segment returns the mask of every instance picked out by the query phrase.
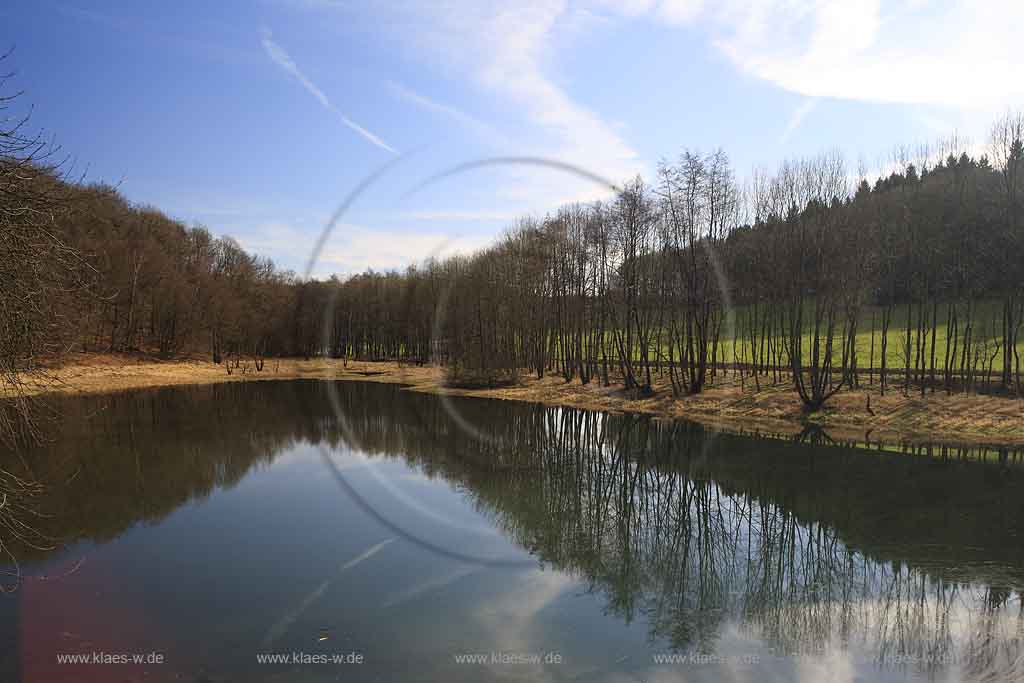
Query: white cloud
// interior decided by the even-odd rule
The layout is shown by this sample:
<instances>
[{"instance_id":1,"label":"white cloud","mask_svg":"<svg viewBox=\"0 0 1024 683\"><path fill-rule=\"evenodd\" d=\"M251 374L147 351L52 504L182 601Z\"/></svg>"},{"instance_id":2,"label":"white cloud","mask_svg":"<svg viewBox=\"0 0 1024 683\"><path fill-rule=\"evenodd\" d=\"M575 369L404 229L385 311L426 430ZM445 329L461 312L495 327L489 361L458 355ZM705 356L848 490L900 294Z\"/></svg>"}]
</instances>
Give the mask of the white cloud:
<instances>
[{"instance_id":1,"label":"white cloud","mask_svg":"<svg viewBox=\"0 0 1024 683\"><path fill-rule=\"evenodd\" d=\"M573 101L570 95L548 74L547 63L551 49L550 40L567 6L562 2L536 2L507 9L488 19L479 27L484 49L478 53L484 57L476 64L474 76L479 84L518 106L530 122L546 133L550 145L540 151L541 155L569 162L618 182L643 170L637 154L612 126L605 122L595 113Z\"/></svg>"},{"instance_id":2,"label":"white cloud","mask_svg":"<svg viewBox=\"0 0 1024 683\"><path fill-rule=\"evenodd\" d=\"M780 139L780 143L786 143L794 132L799 128L805 117L817 106L817 100L813 99L808 99L803 102L794 110L784 131Z\"/></svg>"},{"instance_id":3,"label":"white cloud","mask_svg":"<svg viewBox=\"0 0 1024 683\"><path fill-rule=\"evenodd\" d=\"M267 54L272 61L293 77L312 95L317 99L324 108L337 115L342 123L373 144L393 154L398 154L397 150L385 142L378 136L357 123L338 110L331 102L325 93L302 72L288 53L278 44L272 40L272 36L270 30L265 30L261 42Z\"/></svg>"},{"instance_id":4,"label":"white cloud","mask_svg":"<svg viewBox=\"0 0 1024 683\"><path fill-rule=\"evenodd\" d=\"M444 116L454 121L462 127L469 130L482 139L496 146L508 146L508 140L492 126L452 106L435 101L403 85L393 81L388 81L387 86L394 96L400 99L413 104L433 113Z\"/></svg>"},{"instance_id":5,"label":"white cloud","mask_svg":"<svg viewBox=\"0 0 1024 683\"><path fill-rule=\"evenodd\" d=\"M228 230L227 234L238 242L248 253L264 256L272 255L277 260L301 262L303 258L308 258L308 254L316 241L290 223L275 221L261 223L254 228Z\"/></svg>"},{"instance_id":6,"label":"white cloud","mask_svg":"<svg viewBox=\"0 0 1024 683\"><path fill-rule=\"evenodd\" d=\"M826 97L860 101L943 106L976 111L985 115L1024 105L1024 81L1016 76L1024 69L1024 53L1019 48L1020 30L1024 23L1024 4L1018 0L950 0L943 2L904 0L883 3L879 0L726 0L711 4L696 0L628 0L624 2L594 0L600 6L626 16L646 15L673 25L699 23L711 42L742 71L808 98Z\"/></svg>"},{"instance_id":7,"label":"white cloud","mask_svg":"<svg viewBox=\"0 0 1024 683\"><path fill-rule=\"evenodd\" d=\"M369 268L379 271L397 269L421 263L431 258L443 258L457 254L469 254L493 243L493 235L457 235L442 233L407 232L384 229L372 229L360 226L340 225L320 257L320 270L349 274L361 272Z\"/></svg>"},{"instance_id":8,"label":"white cloud","mask_svg":"<svg viewBox=\"0 0 1024 683\"><path fill-rule=\"evenodd\" d=\"M508 136L517 156L536 156L571 163L618 183L645 170L642 160L616 129L592 110L578 103L558 80L552 65L555 48L562 48L581 27L598 23L595 15L561 0L528 0L515 4L457 0L440 4L393 3L388 6L396 20L389 22L401 43L495 100L503 110L524 123L528 135ZM523 212L549 210L567 198L604 196L608 188L561 173L533 168L509 168L498 196L516 198ZM460 114L419 96L417 104L460 118Z\"/></svg>"},{"instance_id":9,"label":"white cloud","mask_svg":"<svg viewBox=\"0 0 1024 683\"><path fill-rule=\"evenodd\" d=\"M539 616L543 611L577 585L576 580L564 573L537 569L530 569L508 578L508 589L490 597L486 603L475 608L469 617L475 631L486 636L488 642L500 643L502 650L510 652L543 652L552 649L537 638L542 632L535 627ZM516 666L515 678L523 680L559 680L542 664L527 663ZM491 679L506 678L507 665L486 665Z\"/></svg>"},{"instance_id":10,"label":"white cloud","mask_svg":"<svg viewBox=\"0 0 1024 683\"><path fill-rule=\"evenodd\" d=\"M628 17L634 17L648 15L664 21L669 24L680 25L690 23L700 16L705 5L704 0L593 0L593 4L600 9Z\"/></svg>"},{"instance_id":11,"label":"white cloud","mask_svg":"<svg viewBox=\"0 0 1024 683\"><path fill-rule=\"evenodd\" d=\"M999 109L1024 97L1024 82L1014 77L1024 65L1017 32L1024 21L1024 2L974 2L959 0L940 4L913 2L883 4L878 0L848 2L841 0L813 1L761 0L748 7L729 3L718 14L718 45L740 69L790 91L810 97L826 97L890 103L938 104L962 108Z\"/></svg>"},{"instance_id":12,"label":"white cloud","mask_svg":"<svg viewBox=\"0 0 1024 683\"><path fill-rule=\"evenodd\" d=\"M666 21L673 24L684 24L689 23L696 19L703 9L704 5L703 0L663 0L659 3L658 10L659 15Z\"/></svg>"},{"instance_id":13,"label":"white cloud","mask_svg":"<svg viewBox=\"0 0 1024 683\"><path fill-rule=\"evenodd\" d=\"M512 221L522 216L521 212L445 210L447 211L410 211L397 214L398 218L422 221Z\"/></svg>"},{"instance_id":14,"label":"white cloud","mask_svg":"<svg viewBox=\"0 0 1024 683\"><path fill-rule=\"evenodd\" d=\"M401 270L411 265L419 264L430 258L442 258L457 254L468 254L488 246L493 242L493 235L462 235L451 233L418 231L414 232L349 224L338 224L321 253L312 275L316 277L327 277L332 274L349 275L359 273L371 268L376 271ZM295 225L283 222L267 222L251 230L238 231L232 235L249 253L274 255L275 259L285 263L304 264L309 259L318 235L318 228L301 229Z\"/></svg>"},{"instance_id":15,"label":"white cloud","mask_svg":"<svg viewBox=\"0 0 1024 683\"><path fill-rule=\"evenodd\" d=\"M645 17L674 26L699 27L709 46L725 55L739 70L808 99L783 123L781 142L788 141L822 97L973 110L978 120L1010 106L1024 104L1024 81L1015 77L1024 66L1016 32L1024 22L1024 3L1003 1L980 3L957 0L941 3L906 0L884 4L879 0L722 0L713 4L702 0L527 0L513 4L482 0L457 0L426 4L398 0L376 6L375 23L388 26L400 43L454 78L495 99L504 111L526 124L526 135L511 136L516 155L544 157L569 162L617 183L650 170L627 139L628 128L618 127L579 101L557 70L559 54L568 49L576 35L628 17ZM512 200L521 212L542 213L567 200L587 200L607 194L607 189L556 172L509 168L494 195L497 200ZM392 83L395 96L482 132L488 125L462 111ZM335 10L355 12L352 5L332 5Z\"/></svg>"}]
</instances>

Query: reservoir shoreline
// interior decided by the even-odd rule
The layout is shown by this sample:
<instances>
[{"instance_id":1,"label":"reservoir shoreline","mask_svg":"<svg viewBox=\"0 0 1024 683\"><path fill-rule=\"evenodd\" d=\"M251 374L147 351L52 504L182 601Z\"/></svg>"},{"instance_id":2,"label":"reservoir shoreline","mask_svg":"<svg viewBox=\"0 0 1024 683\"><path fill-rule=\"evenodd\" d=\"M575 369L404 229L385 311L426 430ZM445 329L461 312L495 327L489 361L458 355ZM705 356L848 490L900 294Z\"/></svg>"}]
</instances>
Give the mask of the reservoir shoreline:
<instances>
[{"instance_id":1,"label":"reservoir shoreline","mask_svg":"<svg viewBox=\"0 0 1024 683\"><path fill-rule=\"evenodd\" d=\"M42 378L26 377L21 393L26 396L90 394L159 387L245 381L265 381L301 379L380 382L404 385L410 391L522 401L618 413L635 413L670 419L683 419L734 432L795 437L819 426L833 441L902 444L942 443L953 446L1024 446L1024 401L988 395L948 395L938 390L922 397L918 391L905 396L896 385L880 396L877 385L838 393L819 413L804 414L788 383L772 384L761 377L759 389L749 376L741 383L731 372L697 396L674 397L667 377L654 382L654 395L637 399L616 382L605 388L599 381L566 383L560 375L524 375L518 384L495 388L463 388L446 386L442 369L435 366L405 366L394 362L344 361L333 359L267 359L261 372L251 360L242 362L228 373L224 366L198 359L163 360L143 355L76 353L50 365ZM1 387L0 396L11 396L10 387Z\"/></svg>"}]
</instances>

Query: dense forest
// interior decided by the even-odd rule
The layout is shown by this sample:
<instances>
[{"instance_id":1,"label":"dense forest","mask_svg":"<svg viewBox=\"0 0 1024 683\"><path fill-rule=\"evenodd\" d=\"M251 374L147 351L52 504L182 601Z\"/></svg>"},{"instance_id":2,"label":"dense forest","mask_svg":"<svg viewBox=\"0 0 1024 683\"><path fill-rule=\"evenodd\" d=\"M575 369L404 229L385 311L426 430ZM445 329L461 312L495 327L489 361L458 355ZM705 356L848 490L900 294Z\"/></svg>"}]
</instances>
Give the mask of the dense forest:
<instances>
[{"instance_id":1,"label":"dense forest","mask_svg":"<svg viewBox=\"0 0 1024 683\"><path fill-rule=\"evenodd\" d=\"M958 141L894 154L893 169L870 183L864 172L853 173L838 152L784 162L772 173L758 169L741 184L725 152L686 152L659 165L656 179L633 178L605 201L563 207L543 217L524 217L481 252L413 265L404 272L374 272L323 281L303 279L202 226L187 226L152 207L133 205L113 187L77 180L45 139L27 133L28 121L7 117L0 140L0 378L14 388L42 362L67 350L205 355L230 371L242 358L260 371L267 356L322 356L442 364L453 381L490 384L513 381L523 373L558 373L567 381L616 383L645 396L659 379L677 395L692 394L723 378L754 384L788 382L809 411L843 388L873 383L881 391L987 391L1022 396L1020 331L1024 321L1023 114L1008 114L994 123L986 154L972 157ZM6 430L18 419L5 412ZM13 96L0 101L8 114Z\"/></svg>"}]
</instances>

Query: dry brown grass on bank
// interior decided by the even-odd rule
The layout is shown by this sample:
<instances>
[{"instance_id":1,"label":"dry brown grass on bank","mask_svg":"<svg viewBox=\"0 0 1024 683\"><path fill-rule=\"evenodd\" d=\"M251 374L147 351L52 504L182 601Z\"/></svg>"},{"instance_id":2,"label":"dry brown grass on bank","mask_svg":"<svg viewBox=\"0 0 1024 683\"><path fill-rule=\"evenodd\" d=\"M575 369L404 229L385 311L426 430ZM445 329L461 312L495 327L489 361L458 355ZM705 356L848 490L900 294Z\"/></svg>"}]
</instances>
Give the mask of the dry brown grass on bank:
<instances>
[{"instance_id":1,"label":"dry brown grass on bank","mask_svg":"<svg viewBox=\"0 0 1024 683\"><path fill-rule=\"evenodd\" d=\"M320 358L310 359L267 359L262 371L257 371L252 360L243 361L228 374L224 365L213 364L207 358L177 358L169 360L142 354L110 354L75 353L66 355L61 361L48 364L45 377L26 380L30 394L38 395L48 393L77 394L103 393L143 388L228 382L303 379L369 380L394 383L415 383L430 378L440 380L441 372L435 368L400 367L395 363L343 362Z\"/></svg>"},{"instance_id":2,"label":"dry brown grass on bank","mask_svg":"<svg viewBox=\"0 0 1024 683\"><path fill-rule=\"evenodd\" d=\"M616 412L638 412L669 418L683 418L732 430L769 432L778 434L799 433L808 421L824 426L834 439L885 441L938 442L969 445L995 444L1024 445L1024 401L997 397L936 394L903 396L898 390L879 397L877 387L843 392L832 398L824 410L811 416L803 414L799 401L789 384L765 385L757 392L749 381L742 388L734 377L722 378L700 395L674 399L667 378L655 382L655 395L636 400L619 385L604 387L597 381L583 386L578 380L567 384L560 376L537 377L525 374L517 385L494 388L460 388L445 386L443 372L437 367L402 366L392 362L339 361L326 359L268 359L262 372L256 372L251 360L228 374L223 367L201 359L161 360L153 357L74 353L49 369L55 383L34 384L33 394L56 392L71 394L99 393L150 387L226 382L301 379L358 380L405 384L416 391L517 400ZM867 404L868 393L871 397L870 414Z\"/></svg>"},{"instance_id":3,"label":"dry brown grass on bank","mask_svg":"<svg viewBox=\"0 0 1024 683\"><path fill-rule=\"evenodd\" d=\"M674 399L668 379L654 382L655 395L649 398L633 398L618 385L603 387L598 383L583 385L576 381L566 384L560 376L540 379L527 378L518 387L448 392L617 412L638 412L669 418L683 418L730 430L767 432L777 434L799 434L808 422L820 425L836 440L964 444L969 445L1024 445L1024 401L990 396L930 394L923 398L916 394L905 397L898 391L888 391L885 397L879 396L877 387L842 392L833 397L822 411L807 416L790 384L763 385L757 391L748 379L743 387L732 377L722 379L699 395Z\"/></svg>"}]
</instances>

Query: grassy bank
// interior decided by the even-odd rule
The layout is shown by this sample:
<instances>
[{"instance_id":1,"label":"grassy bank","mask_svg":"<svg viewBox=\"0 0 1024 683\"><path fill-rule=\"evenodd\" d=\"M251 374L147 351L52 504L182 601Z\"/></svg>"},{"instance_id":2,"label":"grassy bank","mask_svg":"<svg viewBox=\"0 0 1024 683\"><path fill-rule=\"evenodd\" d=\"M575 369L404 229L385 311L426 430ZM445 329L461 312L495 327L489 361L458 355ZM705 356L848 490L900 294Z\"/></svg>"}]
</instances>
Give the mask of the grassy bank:
<instances>
[{"instance_id":1,"label":"grassy bank","mask_svg":"<svg viewBox=\"0 0 1024 683\"><path fill-rule=\"evenodd\" d=\"M968 358L968 365L976 365L976 371L983 376L987 370L997 375L1003 368L1001 317L1001 301L975 302L972 317L972 347L979 358ZM747 306L736 306L730 323L723 324L720 334L718 358L728 363L736 361L748 365L758 354L750 338L751 308ZM863 373L872 367L877 375L882 362L882 306L864 306L859 312L855 345L859 370ZM943 301L935 312L928 307L927 316L937 313L934 344L937 375L941 377L947 354L954 354L954 374L958 374L963 352L966 307L961 303L956 330L956 340L950 349L951 336L947 321L947 304ZM898 384L906 363L906 334L908 310L904 304L892 308L886 344L886 364L890 377ZM661 346L652 345L651 358L669 358L668 329L653 333ZM813 301L806 305L803 341L804 350L812 349ZM916 358L918 311L916 305L910 316L911 338L910 364L913 372ZM842 359L842 321L838 321L834 340L833 363L838 368ZM925 364L930 367L932 348L931 326L929 321L924 334ZM612 332L606 332L605 341L610 349L616 343ZM1017 344L1017 353L1024 357L1024 337ZM641 360L641 350L635 347L631 354L634 360ZM774 344L779 344L778 329L773 329ZM758 335L762 334L761 319L757 318ZM765 347L765 357L770 362L770 355Z\"/></svg>"},{"instance_id":2,"label":"grassy bank","mask_svg":"<svg viewBox=\"0 0 1024 683\"><path fill-rule=\"evenodd\" d=\"M998 373L1003 367L1003 353L994 353L1001 340L1002 303L997 301L974 302L972 314L972 337L983 360L978 362L983 370L991 363L991 371ZM881 366L883 308L878 306L863 306L859 313L855 341L858 365L863 368L871 366L877 369ZM887 367L896 374L906 365L905 351L908 310L904 304L893 307L889 326L886 359ZM942 301L934 311L930 306L926 311L927 320L934 313L937 318L935 329L935 356L940 375L950 344L950 331L947 324L948 304ZM746 307L736 307L737 325L743 330L735 341L737 353L741 359L751 359L754 354L748 334L750 310ZM966 304L960 303L958 311L956 352L958 359L963 351ZM910 315L911 337L911 367L916 359L914 345L917 341L917 322L918 310L916 305ZM810 348L813 315L812 304L808 304L805 316L804 348ZM721 340L730 358L733 348L733 335L726 329ZM932 345L930 321L925 332L926 363L930 361ZM837 339L833 360L838 364L842 356L842 343ZM1017 346L1018 352L1024 355L1024 339Z\"/></svg>"},{"instance_id":3,"label":"grassy bank","mask_svg":"<svg viewBox=\"0 0 1024 683\"><path fill-rule=\"evenodd\" d=\"M151 387L227 382L302 379L368 381L405 384L415 391L527 401L615 412L636 412L668 418L683 418L735 431L798 435L809 422L825 428L831 438L846 441L940 443L970 445L1024 445L1024 401L988 396L935 393L924 397L912 392L909 397L893 390L881 398L876 389L840 392L820 413L804 415L789 384L764 385L757 391L749 381L743 387L731 380L719 383L698 396L674 399L667 382L656 382L654 396L636 400L618 385L567 383L555 375L539 379L529 375L513 387L470 389L446 387L440 368L404 366L389 362L347 362L323 359L269 359L260 373L249 361L228 373L223 366L196 359L160 360L149 357L75 353L49 369L48 379L29 385L35 395L57 392L66 394L99 393Z\"/></svg>"}]
</instances>

